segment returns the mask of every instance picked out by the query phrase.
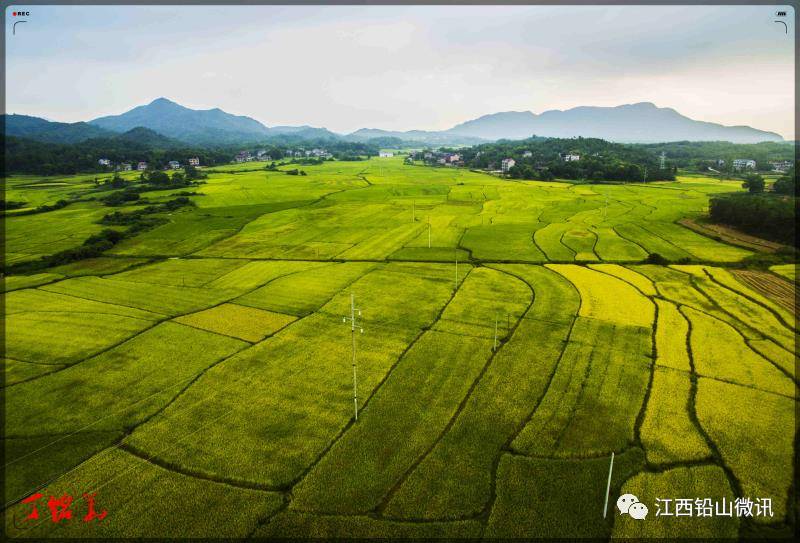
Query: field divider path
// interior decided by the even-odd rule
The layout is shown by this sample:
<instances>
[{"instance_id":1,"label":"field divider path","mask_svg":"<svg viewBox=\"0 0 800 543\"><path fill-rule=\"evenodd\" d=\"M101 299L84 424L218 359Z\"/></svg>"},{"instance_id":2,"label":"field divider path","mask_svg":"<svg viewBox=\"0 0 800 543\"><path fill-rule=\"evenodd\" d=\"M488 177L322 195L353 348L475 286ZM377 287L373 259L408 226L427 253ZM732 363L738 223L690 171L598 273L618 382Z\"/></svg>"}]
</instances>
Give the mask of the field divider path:
<instances>
[{"instance_id":1,"label":"field divider path","mask_svg":"<svg viewBox=\"0 0 800 543\"><path fill-rule=\"evenodd\" d=\"M63 440L83 432L90 427L113 415L119 414L129 409L138 403L158 395L188 380L191 381L179 391L159 409L135 425L124 429L122 435L117 442L112 444L80 462L68 471L59 474L38 486L25 494L26 495L46 487L61 477L65 476L75 470L83 464L102 455L104 455L115 449L119 449L125 439L129 436L138 428L162 412L184 393L204 374L213 367L218 365L250 347L252 345L246 344L243 348L231 354L216 361L197 374L180 380L142 399L136 401L115 412L106 415L98 419L76 431L68 434L53 434L59 436L59 438L26 455L26 457L46 449L51 446ZM279 275L252 289L244 293L243 295L258 289L277 279L299 273L304 270L300 270ZM288 323L266 337L271 337L288 327L298 322L307 317L300 318ZM171 319L190 314L196 311L192 311L179 315L168 317L156 323L148 329L152 329L159 324L170 321ZM6 509L24 497L24 495L3 505L0 510ZM222 390L229 388L239 381L235 379L227 386L215 393L212 397L214 397ZM205 309L210 309L229 302L229 300L225 300ZM358 280L362 276L357 276L344 288L348 288L350 284ZM88 357L82 361L88 360L101 353L97 353ZM117 344L119 345L136 336L133 336ZM328 301L337 295L333 294ZM51 372L43 375L49 375L56 372ZM186 408L194 407L194 403ZM23 456L14 461L21 460ZM4 440L8 436L3 436ZM145 330L139 333L143 333L147 330Z\"/></svg>"},{"instance_id":2,"label":"field divider path","mask_svg":"<svg viewBox=\"0 0 800 543\"><path fill-rule=\"evenodd\" d=\"M738 323L747 328L753 328L743 322L735 315L720 305L717 301L712 298L702 289L697 284L697 277L687 273L689 275L691 284L694 289L705 297L714 308L727 315ZM766 356L759 355L771 365L782 373L795 384L796 387L800 387L800 380L778 364ZM752 350L749 343L748 339L737 327L731 326L731 328L736 334L740 336L749 349ZM782 343L772 336L767 334L758 329L757 332L780 347ZM700 308L691 307L695 310L704 314L710 318L720 320ZM759 354L756 350L754 353ZM688 319L685 314L684 317Z\"/></svg>"},{"instance_id":3,"label":"field divider path","mask_svg":"<svg viewBox=\"0 0 800 543\"><path fill-rule=\"evenodd\" d=\"M744 496L741 483L735 475L732 469L726 464L718 447L700 422L697 412L696 402L699 376L696 369L693 349L691 343L691 339L693 332L693 323L683 309L683 304L677 307L688 324L689 331L686 336L686 350L689 358L691 374L690 381L689 409L688 410L689 417L706 443L712 455L715 464L723 470L730 486L733 490L735 496Z\"/></svg>"},{"instance_id":4,"label":"field divider path","mask_svg":"<svg viewBox=\"0 0 800 543\"><path fill-rule=\"evenodd\" d=\"M478 374L473 381L445 426L435 439L421 455L411 464L374 509L374 513L381 518L387 506L396 493L411 474L435 448L453 426L471 397L473 392L491 365L496 355L512 338L522 320L533 305L535 297L534 289L525 281L521 281L531 290L531 299L526 309L517 319L506 336L488 358ZM497 271L521 280L518 276L502 269L490 268Z\"/></svg>"},{"instance_id":5,"label":"field divider path","mask_svg":"<svg viewBox=\"0 0 800 543\"><path fill-rule=\"evenodd\" d=\"M206 307L201 310L193 310L171 316L154 313L163 317L159 320L153 321L152 325L101 350L73 363L59 367L50 372L40 374L4 387L5 388L32 381L65 370L103 354L139 336L163 323L172 321L177 318L189 315L199 311L204 311L218 307L250 293L278 279L292 275L301 271L293 271L274 277L259 285L245 292L235 294L213 305ZM230 337L212 331L201 329L182 323L175 322L178 324L225 337ZM70 294L62 293L58 294L75 298L87 301L97 301ZM240 338L233 338L248 343L252 343ZM132 306L121 306L133 309L140 309ZM113 305L122 305L108 302L101 302Z\"/></svg>"},{"instance_id":6,"label":"field divider path","mask_svg":"<svg viewBox=\"0 0 800 543\"><path fill-rule=\"evenodd\" d=\"M58 479L65 476L79 468L83 464L107 455L114 450L119 449L123 444L125 439L131 435L136 429L146 423L152 418L161 412L179 396L188 389L191 384L191 382L174 396L162 407L138 423L130 427L121 430L121 435L116 442L80 462L72 468L67 471L57 475L16 499L6 503L2 508L4 510L15 503L24 496L43 488L45 488ZM200 403L206 402L215 397L221 392L228 389L239 380L234 380L225 387L216 391L214 394L189 406L192 407ZM249 347L246 344L242 349L228 356L223 357L213 363L209 367L217 365ZM82 430L67 435L44 446L35 452L43 450L64 439L81 432ZM125 408L114 413L117 414L126 410L139 401L129 405ZM146 398L157 395L172 387L170 386ZM194 382L200 375L189 377ZM171 386L174 386L181 383L187 379L184 379ZM90 424L95 424L103 419L99 419Z\"/></svg>"},{"instance_id":7,"label":"field divider path","mask_svg":"<svg viewBox=\"0 0 800 543\"><path fill-rule=\"evenodd\" d=\"M211 476L195 470L188 469L177 464L160 459L155 455L151 456L134 446L123 441L117 448L163 469L186 476L243 489L255 490L274 493L283 491L262 484L250 481L243 481L227 477Z\"/></svg>"},{"instance_id":8,"label":"field divider path","mask_svg":"<svg viewBox=\"0 0 800 543\"><path fill-rule=\"evenodd\" d=\"M704 290L697 285L697 277L686 271L674 268L669 268L687 276L692 287L697 293L707 300L710 305L733 320L740 326L755 331L763 337L769 340L781 349L786 350L782 343L772 336L767 334L760 330L754 330L752 326L745 323L739 318L723 307L715 300L708 295ZM754 351L794 382L796 386L800 386L800 381L778 365L773 360ZM686 305L692 309L701 313L710 318L717 320L722 320L715 316L709 313L701 307L694 305L685 304L679 301L673 300L666 300L679 305ZM747 346L752 350L749 339L735 326L730 326L744 341ZM722 287L729 291L734 292L730 289Z\"/></svg>"},{"instance_id":9,"label":"field divider path","mask_svg":"<svg viewBox=\"0 0 800 543\"><path fill-rule=\"evenodd\" d=\"M282 507L275 511L257 524L251 533L247 537L249 538L264 525L268 524L270 520L288 508L292 500L291 490L305 478L320 462L327 454L346 434L356 422L351 418L347 423L329 443L317 456L296 478L289 482L283 490L286 498ZM369 405L370 401L382 387L407 353L418 341L426 331L431 329L440 319L443 313L453 300L469 274L475 268L470 268L459 281L458 288L454 289L450 297L442 306L430 325L425 329L420 330L400 354L381 380L376 385L371 393L360 406L359 411L361 411Z\"/></svg>"},{"instance_id":10,"label":"field divider path","mask_svg":"<svg viewBox=\"0 0 800 543\"><path fill-rule=\"evenodd\" d=\"M655 374L656 362L658 358L656 337L658 328L659 307L655 300L658 296L645 293L640 286L622 276L614 275L605 271L601 268L597 267L591 267L593 270L622 281L629 285L650 301L654 308L654 314L651 335L651 342L652 348L649 367L649 378L642 404L634 425L634 444L646 452L646 449L641 439L641 427L644 421L647 406L649 401ZM652 284L652 280L645 279Z\"/></svg>"},{"instance_id":11,"label":"field divider path","mask_svg":"<svg viewBox=\"0 0 800 543\"><path fill-rule=\"evenodd\" d=\"M251 220L247 221L229 235L212 240L204 246L196 250L181 256L181 258L207 258L197 254L213 245L234 237L238 235L250 224L260 219L266 215L290 210L299 209L312 206L322 202L330 196L339 193L352 190L362 189L368 187L356 187L354 188L344 188L327 193L315 199L296 206L264 212ZM145 258L171 258L176 255L136 255ZM216 258L231 258L240 259L240 257L213 257ZM370 184L369 181L363 180Z\"/></svg>"},{"instance_id":12,"label":"field divider path","mask_svg":"<svg viewBox=\"0 0 800 543\"><path fill-rule=\"evenodd\" d=\"M639 243L622 234L617 228L618 224L616 224L611 226L611 228L615 233L618 236L622 239L624 239L629 242L641 248L645 254L651 254L649 250ZM623 223L626 224L628 223Z\"/></svg>"},{"instance_id":13,"label":"field divider path","mask_svg":"<svg viewBox=\"0 0 800 543\"><path fill-rule=\"evenodd\" d=\"M522 454L512 449L511 445L532 419L548 392L559 367L571 338L574 326L578 318L576 313L572 318L560 352L541 394L532 408L517 426L515 430L506 440L493 460L490 476L490 486L489 497L483 509L475 516L482 521L482 529L480 537L483 538L490 517L497 499L497 474L500 462L504 454ZM580 291L568 280L567 282L581 300ZM534 287L528 283L529 287Z\"/></svg>"},{"instance_id":14,"label":"field divider path","mask_svg":"<svg viewBox=\"0 0 800 543\"><path fill-rule=\"evenodd\" d=\"M703 271L706 276L711 282L724 289L742 297L768 311L783 325L794 332L798 331L796 323L790 323L785 320L784 316L774 309L761 301L750 296L744 292L733 289L727 286L716 278L704 267Z\"/></svg>"},{"instance_id":15,"label":"field divider path","mask_svg":"<svg viewBox=\"0 0 800 543\"><path fill-rule=\"evenodd\" d=\"M685 250L673 242L654 232L650 229L645 226L648 223L644 222L641 224L636 225L653 236L660 239L666 243L673 246L680 251L689 254L693 257L694 255ZM673 222L672 224L677 224Z\"/></svg>"}]
</instances>

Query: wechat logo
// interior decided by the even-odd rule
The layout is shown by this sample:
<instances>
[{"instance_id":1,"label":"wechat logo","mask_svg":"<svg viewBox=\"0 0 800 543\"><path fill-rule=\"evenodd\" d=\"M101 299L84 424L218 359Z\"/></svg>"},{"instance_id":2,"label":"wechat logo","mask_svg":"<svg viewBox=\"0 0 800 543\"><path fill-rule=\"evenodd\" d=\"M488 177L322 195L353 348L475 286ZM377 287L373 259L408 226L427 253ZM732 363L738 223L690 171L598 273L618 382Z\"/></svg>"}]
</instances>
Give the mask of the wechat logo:
<instances>
[{"instance_id":1,"label":"wechat logo","mask_svg":"<svg viewBox=\"0 0 800 543\"><path fill-rule=\"evenodd\" d=\"M628 514L633 518L639 520L645 519L648 513L648 509L647 506L640 502L636 496L632 494L622 494L617 501L617 507L620 511L620 515Z\"/></svg>"}]
</instances>

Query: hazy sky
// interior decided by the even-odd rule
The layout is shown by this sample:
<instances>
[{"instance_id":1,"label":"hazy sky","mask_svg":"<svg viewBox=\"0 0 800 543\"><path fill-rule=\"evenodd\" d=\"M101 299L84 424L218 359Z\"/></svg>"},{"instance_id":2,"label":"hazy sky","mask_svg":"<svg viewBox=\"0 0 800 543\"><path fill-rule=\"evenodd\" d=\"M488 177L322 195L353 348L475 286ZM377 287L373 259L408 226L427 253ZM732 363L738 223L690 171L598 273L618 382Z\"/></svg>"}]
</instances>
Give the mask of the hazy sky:
<instances>
[{"instance_id":1,"label":"hazy sky","mask_svg":"<svg viewBox=\"0 0 800 543\"><path fill-rule=\"evenodd\" d=\"M789 34L776 21L775 6L554 7L544 6L360 6L102 7L34 6L12 36L13 6L6 9L7 111L71 122L121 112L163 96L194 109L219 107L228 112L252 116L268 126L309 124L345 133L366 126L393 130L442 129L483 114L513 110L541 111L587 105L608 106L645 101L672 108L692 118L732 125L744 124L794 138L794 43L793 12L786 18Z\"/></svg>"}]
</instances>

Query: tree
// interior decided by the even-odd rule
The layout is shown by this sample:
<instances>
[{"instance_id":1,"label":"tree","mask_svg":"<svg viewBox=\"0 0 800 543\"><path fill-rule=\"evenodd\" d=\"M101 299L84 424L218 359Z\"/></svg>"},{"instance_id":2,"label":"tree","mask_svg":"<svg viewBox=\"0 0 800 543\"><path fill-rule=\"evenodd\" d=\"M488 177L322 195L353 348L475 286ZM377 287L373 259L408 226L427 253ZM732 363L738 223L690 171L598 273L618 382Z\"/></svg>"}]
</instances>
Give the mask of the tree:
<instances>
[{"instance_id":1,"label":"tree","mask_svg":"<svg viewBox=\"0 0 800 543\"><path fill-rule=\"evenodd\" d=\"M786 174L778 179L773 186L773 191L779 194L788 195L792 196L796 194L796 186L795 169L793 166Z\"/></svg>"},{"instance_id":2,"label":"tree","mask_svg":"<svg viewBox=\"0 0 800 543\"><path fill-rule=\"evenodd\" d=\"M765 184L764 180L760 175L756 174L748 174L745 179L742 185L744 189L745 187L751 193L764 193Z\"/></svg>"},{"instance_id":3,"label":"tree","mask_svg":"<svg viewBox=\"0 0 800 543\"><path fill-rule=\"evenodd\" d=\"M115 173L111 182L111 186L115 188L121 188L125 186L125 180L118 174L120 173Z\"/></svg>"},{"instance_id":4,"label":"tree","mask_svg":"<svg viewBox=\"0 0 800 543\"><path fill-rule=\"evenodd\" d=\"M192 165L188 165L184 167L185 177L186 180L193 180L202 179L207 176L202 172Z\"/></svg>"},{"instance_id":5,"label":"tree","mask_svg":"<svg viewBox=\"0 0 800 543\"><path fill-rule=\"evenodd\" d=\"M146 181L151 184L158 185L166 185L170 183L169 177L167 173L159 170L148 172L146 176Z\"/></svg>"}]
</instances>

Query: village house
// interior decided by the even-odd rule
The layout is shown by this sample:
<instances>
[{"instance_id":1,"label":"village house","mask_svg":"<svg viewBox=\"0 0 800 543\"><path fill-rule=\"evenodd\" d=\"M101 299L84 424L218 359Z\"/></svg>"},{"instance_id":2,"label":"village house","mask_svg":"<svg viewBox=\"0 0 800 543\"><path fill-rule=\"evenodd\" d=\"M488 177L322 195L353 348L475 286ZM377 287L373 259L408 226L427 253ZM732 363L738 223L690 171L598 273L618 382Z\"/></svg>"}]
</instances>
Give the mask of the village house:
<instances>
[{"instance_id":1,"label":"village house","mask_svg":"<svg viewBox=\"0 0 800 543\"><path fill-rule=\"evenodd\" d=\"M191 166L198 166L200 165L200 161L198 157L193 157L188 159L188 164Z\"/></svg>"},{"instance_id":2,"label":"village house","mask_svg":"<svg viewBox=\"0 0 800 543\"><path fill-rule=\"evenodd\" d=\"M772 168L772 171L784 173L786 172L794 165L792 161L774 161L769 163Z\"/></svg>"},{"instance_id":3,"label":"village house","mask_svg":"<svg viewBox=\"0 0 800 543\"><path fill-rule=\"evenodd\" d=\"M580 155L579 155L564 153L565 154L560 154L561 159L565 162L578 161L580 160Z\"/></svg>"},{"instance_id":4,"label":"village house","mask_svg":"<svg viewBox=\"0 0 800 543\"><path fill-rule=\"evenodd\" d=\"M513 158L506 158L501 161L501 168L502 172L507 173L511 168L515 166L516 162Z\"/></svg>"},{"instance_id":5,"label":"village house","mask_svg":"<svg viewBox=\"0 0 800 543\"><path fill-rule=\"evenodd\" d=\"M120 163L119 169L123 171L131 171L132 169L132 164L130 163L122 163L121 165Z\"/></svg>"},{"instance_id":6,"label":"village house","mask_svg":"<svg viewBox=\"0 0 800 543\"><path fill-rule=\"evenodd\" d=\"M393 152L385 151L379 151L379 157L382 158L389 158L394 156L394 154Z\"/></svg>"},{"instance_id":7,"label":"village house","mask_svg":"<svg viewBox=\"0 0 800 543\"><path fill-rule=\"evenodd\" d=\"M532 153L530 150L526 150L525 152L524 150L523 156L524 158L528 158L532 157Z\"/></svg>"},{"instance_id":8,"label":"village house","mask_svg":"<svg viewBox=\"0 0 800 543\"><path fill-rule=\"evenodd\" d=\"M148 165L147 162L141 161L137 163L137 170L139 171L143 171L147 170Z\"/></svg>"},{"instance_id":9,"label":"village house","mask_svg":"<svg viewBox=\"0 0 800 543\"><path fill-rule=\"evenodd\" d=\"M733 167L735 170L752 169L756 169L756 161L751 159L734 159L733 162Z\"/></svg>"},{"instance_id":10,"label":"village house","mask_svg":"<svg viewBox=\"0 0 800 543\"><path fill-rule=\"evenodd\" d=\"M177 161L169 161L168 164L169 169L171 169L175 170L180 169L180 163Z\"/></svg>"},{"instance_id":11,"label":"village house","mask_svg":"<svg viewBox=\"0 0 800 543\"><path fill-rule=\"evenodd\" d=\"M110 159L105 158L101 158L98 160L98 164L102 166L109 166L112 164L111 163Z\"/></svg>"},{"instance_id":12,"label":"village house","mask_svg":"<svg viewBox=\"0 0 800 543\"><path fill-rule=\"evenodd\" d=\"M249 151L242 151L237 154L235 158L235 162L240 163L242 163L251 160L251 156Z\"/></svg>"}]
</instances>

